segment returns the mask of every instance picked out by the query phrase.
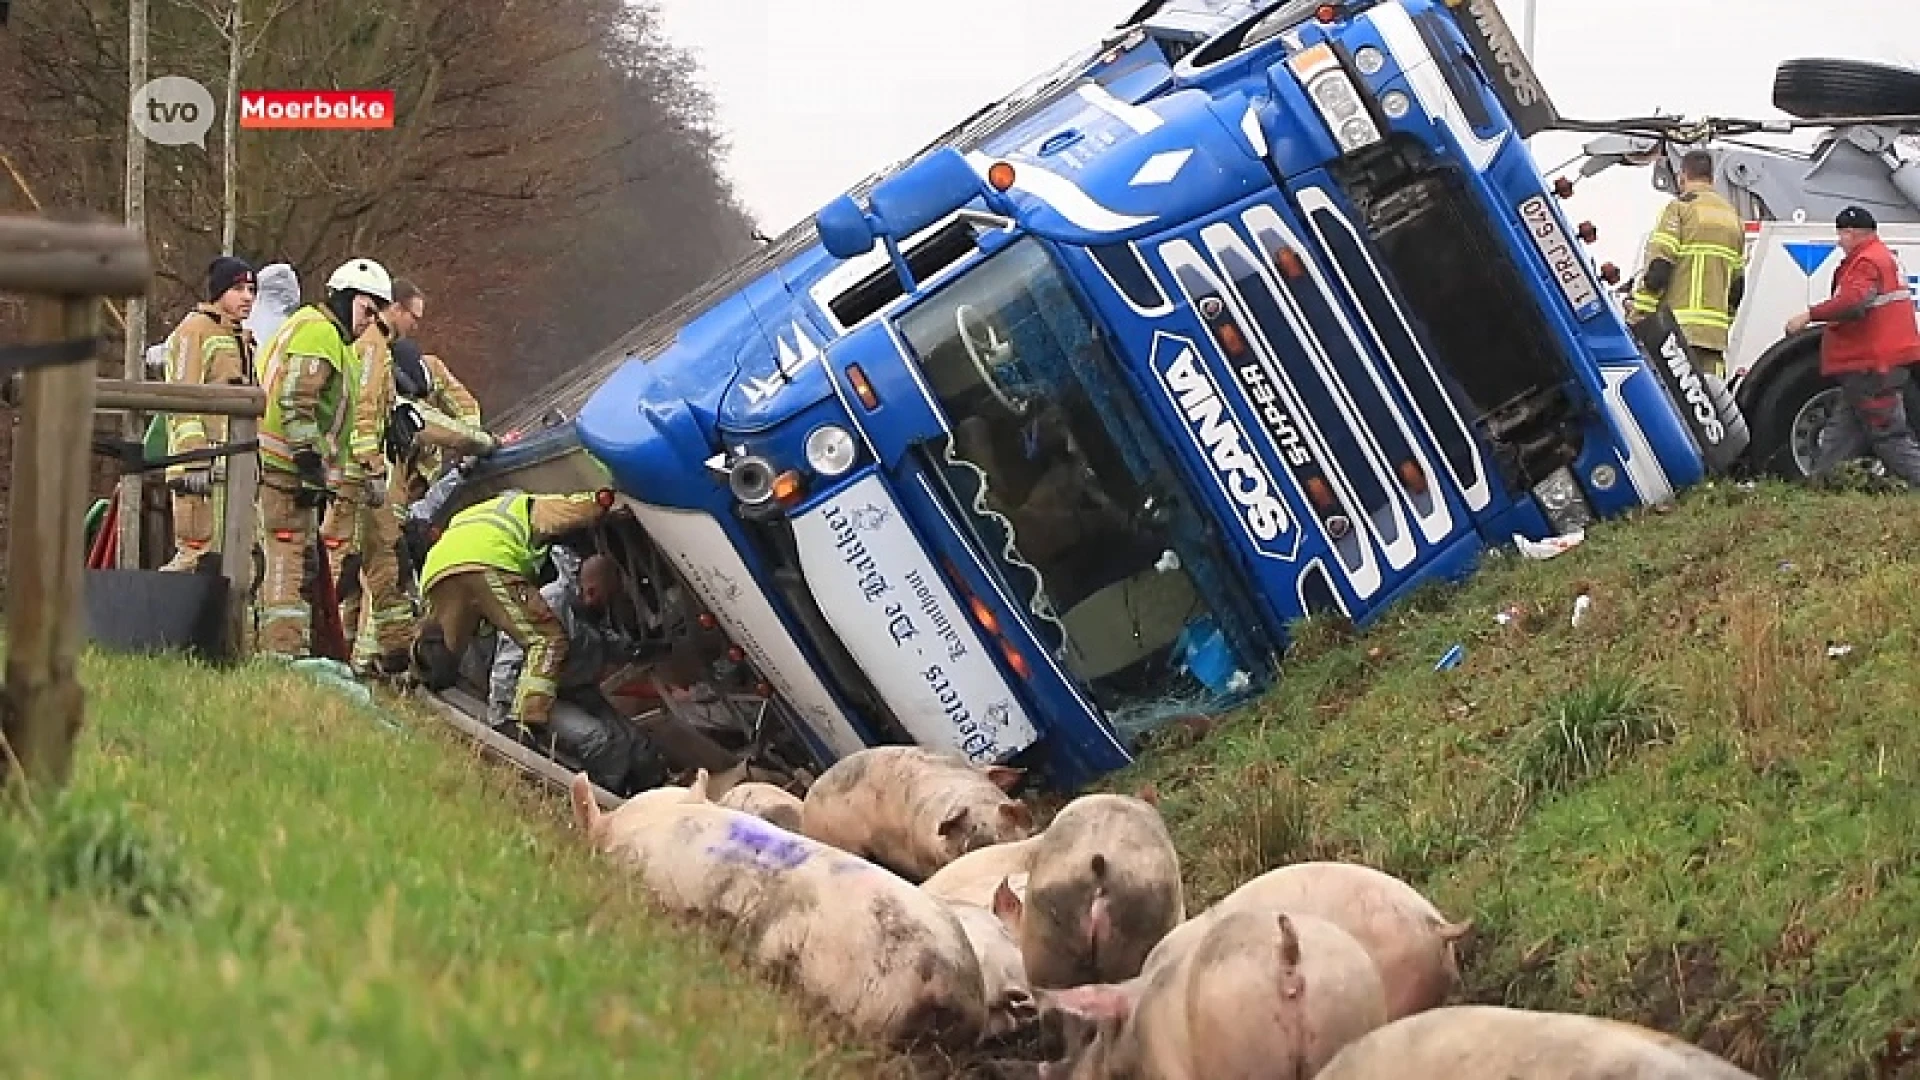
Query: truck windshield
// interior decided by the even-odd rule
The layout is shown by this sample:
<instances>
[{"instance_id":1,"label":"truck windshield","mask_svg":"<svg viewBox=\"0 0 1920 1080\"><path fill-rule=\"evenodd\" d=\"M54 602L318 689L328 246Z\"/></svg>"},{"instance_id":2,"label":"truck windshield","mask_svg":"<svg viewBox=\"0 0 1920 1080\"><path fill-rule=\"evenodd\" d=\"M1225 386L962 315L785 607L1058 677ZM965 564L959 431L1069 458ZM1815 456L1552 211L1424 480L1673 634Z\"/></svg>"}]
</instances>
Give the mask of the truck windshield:
<instances>
[{"instance_id":1,"label":"truck windshield","mask_svg":"<svg viewBox=\"0 0 1920 1080\"><path fill-rule=\"evenodd\" d=\"M1179 678L1174 648L1187 624L1205 608L1193 584L1165 555L1169 542L1149 516L1140 470L1122 453L1121 391L1098 333L1040 243L1025 237L984 262L898 320L948 421L950 435L934 445L928 461L985 557L993 561L1042 636L1106 709L1165 696Z\"/></svg>"}]
</instances>

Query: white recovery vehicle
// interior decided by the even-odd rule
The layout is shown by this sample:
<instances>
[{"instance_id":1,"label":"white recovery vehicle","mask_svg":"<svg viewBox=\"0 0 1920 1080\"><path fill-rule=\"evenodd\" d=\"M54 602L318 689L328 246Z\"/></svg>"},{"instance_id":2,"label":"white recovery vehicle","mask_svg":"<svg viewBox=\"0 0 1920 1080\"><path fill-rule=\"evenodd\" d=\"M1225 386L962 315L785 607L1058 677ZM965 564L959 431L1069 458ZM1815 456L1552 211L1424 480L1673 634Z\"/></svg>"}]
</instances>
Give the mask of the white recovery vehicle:
<instances>
[{"instance_id":1,"label":"white recovery vehicle","mask_svg":"<svg viewBox=\"0 0 1920 1080\"><path fill-rule=\"evenodd\" d=\"M1798 122L1766 123L1712 119L1690 121L1665 118L1620 126L1652 128L1648 133L1608 134L1584 144L1583 177L1617 165L1652 166L1655 189L1675 192L1681 157L1702 147L1716 156L1716 186L1747 222L1747 280L1726 353L1728 384L1753 434L1746 459L1750 469L1796 479L1806 477L1819 430L1840 397L1836 385L1818 373L1819 328L1788 336L1783 329L1788 317L1830 296L1833 273L1841 261L1832 223L1840 208L1859 204L1876 216L1880 234L1899 258L1913 288L1920 289L1920 71L1856 60L1804 59L1785 62L1776 69L1772 103ZM1788 132L1809 127L1822 128L1813 149L1804 151L1744 142L1745 134ZM1909 391L1908 414L1920 425L1920 386Z\"/></svg>"}]
</instances>

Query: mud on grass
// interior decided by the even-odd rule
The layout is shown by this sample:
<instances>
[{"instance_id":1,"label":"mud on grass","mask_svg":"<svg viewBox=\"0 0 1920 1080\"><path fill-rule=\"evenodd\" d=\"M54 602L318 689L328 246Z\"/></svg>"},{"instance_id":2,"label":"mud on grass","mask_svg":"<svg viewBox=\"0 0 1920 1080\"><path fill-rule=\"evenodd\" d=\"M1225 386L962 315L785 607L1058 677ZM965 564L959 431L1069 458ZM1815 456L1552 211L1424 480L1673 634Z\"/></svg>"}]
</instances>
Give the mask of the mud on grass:
<instances>
[{"instance_id":1,"label":"mud on grass","mask_svg":"<svg viewBox=\"0 0 1920 1080\"><path fill-rule=\"evenodd\" d=\"M1920 1043L1920 599L1920 499L1861 492L1820 493L1766 484L1700 488L1670 512L1590 528L1585 545L1544 564L1499 556L1461 587L1429 593L1358 637L1316 626L1295 651L1274 694L1202 735L1174 732L1106 787L1127 792L1152 782L1184 857L1196 909L1267 868L1319 857L1364 861L1414 881L1452 918L1476 921L1463 956L1466 1000L1604 1014L1675 1032L1769 1078L1892 1075ZM1465 645L1465 663L1448 673L1431 669L1453 643ZM1569 624L1573 602L1584 591L1593 605L1578 629Z\"/></svg>"}]
</instances>

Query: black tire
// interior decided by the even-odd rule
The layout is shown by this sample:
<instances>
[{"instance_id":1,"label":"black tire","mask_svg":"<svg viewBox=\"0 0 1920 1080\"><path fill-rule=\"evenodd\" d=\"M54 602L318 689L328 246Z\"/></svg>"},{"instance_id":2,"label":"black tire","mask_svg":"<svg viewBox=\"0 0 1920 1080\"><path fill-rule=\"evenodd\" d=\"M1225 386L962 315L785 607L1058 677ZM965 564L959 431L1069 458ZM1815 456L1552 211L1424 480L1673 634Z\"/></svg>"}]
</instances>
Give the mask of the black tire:
<instances>
[{"instance_id":1,"label":"black tire","mask_svg":"<svg viewBox=\"0 0 1920 1080\"><path fill-rule=\"evenodd\" d=\"M1832 380L1820 374L1817 338L1810 348L1803 344L1767 372L1767 384L1755 398L1754 407L1746 413L1753 433L1747 456L1753 472L1797 481L1806 479L1806 474L1794 456L1790 442L1794 422L1804 405L1821 391L1837 385Z\"/></svg>"},{"instance_id":2,"label":"black tire","mask_svg":"<svg viewBox=\"0 0 1920 1080\"><path fill-rule=\"evenodd\" d=\"M1814 120L1828 117L1920 114L1920 70L1866 61L1846 59L1810 58L1785 61L1776 68L1772 99L1775 107L1796 118Z\"/></svg>"}]
</instances>

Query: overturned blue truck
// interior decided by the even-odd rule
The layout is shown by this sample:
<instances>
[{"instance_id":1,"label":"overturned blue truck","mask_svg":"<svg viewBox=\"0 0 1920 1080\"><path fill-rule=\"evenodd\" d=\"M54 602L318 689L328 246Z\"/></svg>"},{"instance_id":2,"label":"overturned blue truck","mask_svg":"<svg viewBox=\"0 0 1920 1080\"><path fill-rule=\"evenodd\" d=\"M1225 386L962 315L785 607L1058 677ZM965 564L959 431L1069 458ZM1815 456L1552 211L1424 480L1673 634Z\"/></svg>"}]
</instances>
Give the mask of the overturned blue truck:
<instances>
[{"instance_id":1,"label":"overturned blue truck","mask_svg":"<svg viewBox=\"0 0 1920 1080\"><path fill-rule=\"evenodd\" d=\"M1745 428L1722 389L1692 372L1679 339L1629 330L1522 141L1557 118L1492 0L1273 3L1164 0L887 173L873 177L493 424L511 445L464 471L439 517L501 491L612 487L633 518L595 541L628 571L635 633L713 642L702 659L732 678L721 699L748 702L754 746L784 745L788 767L814 771L861 747L905 741L1028 769L1044 786L1069 790L1130 762L1131 737L1170 714L1226 708L1276 679L1290 626L1308 614L1368 623L1421 583L1469 574L1484 551L1517 535L1538 539L1671 497L1739 456Z\"/></svg>"}]
</instances>

